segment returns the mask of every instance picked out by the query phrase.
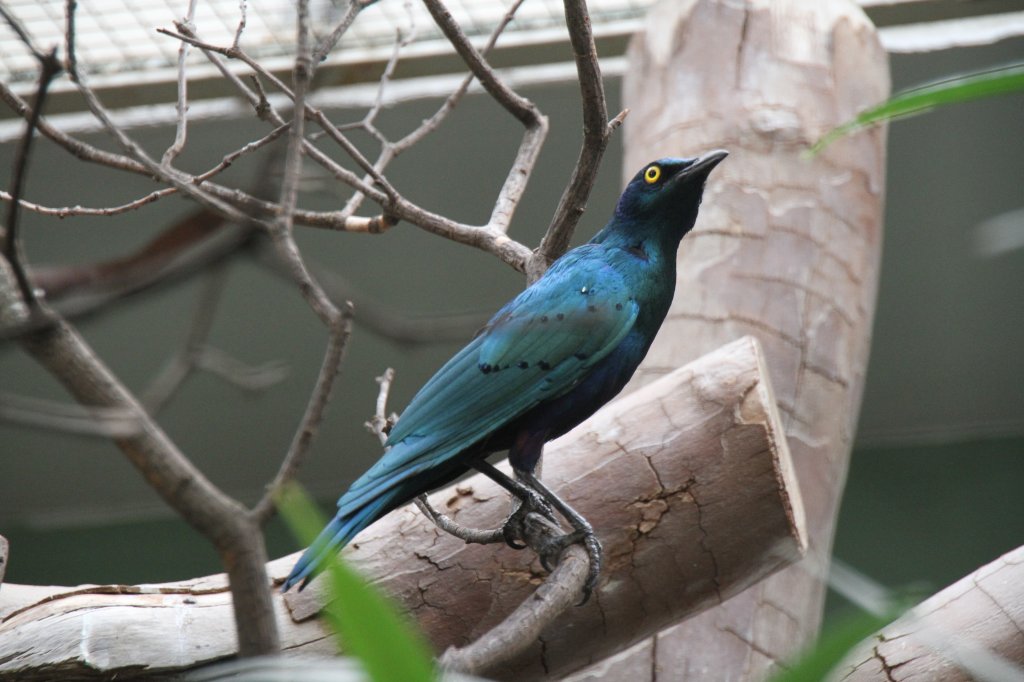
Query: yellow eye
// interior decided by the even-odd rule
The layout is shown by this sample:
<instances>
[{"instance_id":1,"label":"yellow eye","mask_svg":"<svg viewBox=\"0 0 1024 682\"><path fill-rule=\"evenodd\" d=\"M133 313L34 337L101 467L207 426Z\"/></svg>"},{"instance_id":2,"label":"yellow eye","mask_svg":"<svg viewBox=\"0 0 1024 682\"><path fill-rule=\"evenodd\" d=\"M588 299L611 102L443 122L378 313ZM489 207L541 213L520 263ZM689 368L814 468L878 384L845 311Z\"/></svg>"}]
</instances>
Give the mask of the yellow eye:
<instances>
[{"instance_id":1,"label":"yellow eye","mask_svg":"<svg viewBox=\"0 0 1024 682\"><path fill-rule=\"evenodd\" d=\"M645 181L649 184L653 184L657 182L661 176L661 168L656 165L652 165L645 170L644 177Z\"/></svg>"}]
</instances>

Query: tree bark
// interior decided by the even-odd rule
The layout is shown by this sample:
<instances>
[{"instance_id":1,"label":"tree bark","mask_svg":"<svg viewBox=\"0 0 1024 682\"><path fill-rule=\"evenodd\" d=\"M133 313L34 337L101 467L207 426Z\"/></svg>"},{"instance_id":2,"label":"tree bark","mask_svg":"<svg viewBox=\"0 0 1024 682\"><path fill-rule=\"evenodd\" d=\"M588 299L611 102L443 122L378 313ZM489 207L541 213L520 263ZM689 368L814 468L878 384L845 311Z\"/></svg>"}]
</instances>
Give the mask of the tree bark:
<instances>
[{"instance_id":1,"label":"tree bark","mask_svg":"<svg viewBox=\"0 0 1024 682\"><path fill-rule=\"evenodd\" d=\"M0 584L2 584L6 569L8 554L9 544L5 537L0 536Z\"/></svg>"},{"instance_id":2,"label":"tree bark","mask_svg":"<svg viewBox=\"0 0 1024 682\"><path fill-rule=\"evenodd\" d=\"M531 646L484 672L489 676L520 680L556 674L579 667L650 634L666 624L737 593L800 557L805 546L801 498L793 494L791 464L758 344L745 337L608 406L579 429L552 444L545 465L545 481L593 523L605 548L606 566L589 604L563 612ZM55 587L4 585L0 593L0 678L48 679L57 674L87 676L178 670L233 655L236 647L225 578L221 575L162 585ZM545 575L533 553L495 545L468 545L439 531L413 507L394 512L357 537L344 554L351 564L389 593L418 620L437 650L463 645L486 632L532 594ZM334 646L316 616L325 597L319 580L303 592L274 597L285 652L330 652ZM462 524L496 526L508 511L507 496L487 478L476 476L434 495L435 504ZM296 555L269 563L267 572L277 582L283 581Z\"/></svg>"},{"instance_id":3,"label":"tree bark","mask_svg":"<svg viewBox=\"0 0 1024 682\"><path fill-rule=\"evenodd\" d=\"M866 640L833 678L845 682L891 682L895 680L941 680L945 682L971 682L975 680L1024 680L1024 546L1006 554L929 598L907 614Z\"/></svg>"},{"instance_id":4,"label":"tree bark","mask_svg":"<svg viewBox=\"0 0 1024 682\"><path fill-rule=\"evenodd\" d=\"M819 626L833 529L861 398L875 301L881 240L885 130L879 127L833 144L817 157L804 159L805 150L824 132L888 95L888 59L863 11L845 0L669 0L656 6L631 46L624 85L624 105L633 110L624 125L627 175L656 157L688 156L721 146L732 153L711 178L696 231L682 244L676 302L636 382L648 381L741 334L754 334L763 344L808 514L809 554L804 561L725 604L662 633L656 641L636 647L637 662L623 655L608 674L639 680L704 678L712 669L716 680L759 680L814 637Z\"/></svg>"}]
</instances>

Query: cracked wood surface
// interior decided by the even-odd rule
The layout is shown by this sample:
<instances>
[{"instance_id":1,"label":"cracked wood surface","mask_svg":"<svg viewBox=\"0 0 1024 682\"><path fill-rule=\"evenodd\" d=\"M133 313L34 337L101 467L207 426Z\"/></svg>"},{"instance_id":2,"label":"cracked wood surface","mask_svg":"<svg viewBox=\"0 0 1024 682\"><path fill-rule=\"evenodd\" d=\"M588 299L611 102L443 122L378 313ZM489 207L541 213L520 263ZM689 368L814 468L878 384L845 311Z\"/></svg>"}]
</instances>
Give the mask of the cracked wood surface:
<instances>
[{"instance_id":1,"label":"cracked wood surface","mask_svg":"<svg viewBox=\"0 0 1024 682\"><path fill-rule=\"evenodd\" d=\"M843 0L666 0L654 7L630 48L622 103L632 111L624 126L627 177L652 159L670 155L691 156L716 147L731 154L710 180L697 226L679 250L677 295L667 320L637 378L638 385L742 334L753 334L763 344L807 511L810 545L807 559L725 604L659 634L657 641L600 667L613 679L628 675L633 681L702 679L759 680L814 637L820 623L828 556L862 393L877 288L884 182L885 128L877 128L837 142L816 158L803 158L804 151L824 132L887 96L889 89L887 56L862 10ZM591 671L582 671L578 679L591 679Z\"/></svg>"},{"instance_id":2,"label":"cracked wood surface","mask_svg":"<svg viewBox=\"0 0 1024 682\"><path fill-rule=\"evenodd\" d=\"M843 682L898 682L904 680L941 680L945 682L971 682L975 680L1024 680L1024 547L1019 547L927 599L911 611L864 642L832 679Z\"/></svg>"},{"instance_id":3,"label":"cracked wood surface","mask_svg":"<svg viewBox=\"0 0 1024 682\"><path fill-rule=\"evenodd\" d=\"M578 429L550 445L543 478L594 525L605 548L606 564L597 589L587 606L570 608L549 625L535 644L484 674L497 678L525 680L572 670L627 646L685 615L718 603L800 558L804 548L803 510L794 485L788 452L758 343L749 337L736 341L607 406ZM136 586L41 587L6 584L0 592L0 679L50 679L56 674L106 678L115 673L179 669L233 655L235 643L229 596L223 574L177 583ZM545 576L535 555L501 546L468 545L440 532L411 506L396 511L359 535L344 553L350 563L393 596L418 620L439 653L450 645L462 645L491 628L531 595ZM319 580L307 590L274 598L285 652L332 652L333 645L316 616L324 597ZM487 479L478 475L433 495L433 503L461 523L480 527L500 524L508 510L508 497ZM297 555L270 562L268 574L282 581Z\"/></svg>"}]
</instances>

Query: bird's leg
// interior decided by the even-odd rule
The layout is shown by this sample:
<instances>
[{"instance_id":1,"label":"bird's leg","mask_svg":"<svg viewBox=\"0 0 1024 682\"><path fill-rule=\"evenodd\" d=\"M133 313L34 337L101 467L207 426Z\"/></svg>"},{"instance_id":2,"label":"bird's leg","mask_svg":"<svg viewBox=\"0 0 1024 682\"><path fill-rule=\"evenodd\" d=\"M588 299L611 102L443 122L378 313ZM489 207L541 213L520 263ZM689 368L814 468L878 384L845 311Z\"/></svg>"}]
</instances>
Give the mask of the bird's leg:
<instances>
[{"instance_id":1,"label":"bird's leg","mask_svg":"<svg viewBox=\"0 0 1024 682\"><path fill-rule=\"evenodd\" d=\"M596 584L602 565L603 554L601 545L589 522L538 479L532 472L515 469L515 476L523 481L533 490L538 492L567 520L574 530L553 542L553 544L541 557L542 562L547 570L551 571L550 564L551 557L557 558L566 547L581 541L589 557L589 571L583 590L583 598L580 605L587 602Z\"/></svg>"},{"instance_id":2,"label":"bird's leg","mask_svg":"<svg viewBox=\"0 0 1024 682\"><path fill-rule=\"evenodd\" d=\"M537 512L557 525L557 520L551 507L545 499L539 492L508 476L486 461L482 459L471 465L476 469L490 478L503 487L511 494L520 500L520 505L509 517L503 525L501 530L507 544L514 549L524 549L527 545L519 541L522 537L522 527L526 516L532 512Z\"/></svg>"},{"instance_id":3,"label":"bird's leg","mask_svg":"<svg viewBox=\"0 0 1024 682\"><path fill-rule=\"evenodd\" d=\"M522 537L522 528L527 515L532 512L538 512L557 525L552 508L564 517L573 528L573 532L554 539L539 551L539 556L545 569L551 571L564 549L570 545L581 542L588 554L589 566L587 578L584 584L581 605L587 602L597 582L603 561L602 547L591 526L587 520L540 481L532 472L514 468L516 479L509 477L485 461L481 460L472 465L521 500L522 504L509 518L502 529L507 543L513 548L522 549L525 545L516 541Z\"/></svg>"}]
</instances>

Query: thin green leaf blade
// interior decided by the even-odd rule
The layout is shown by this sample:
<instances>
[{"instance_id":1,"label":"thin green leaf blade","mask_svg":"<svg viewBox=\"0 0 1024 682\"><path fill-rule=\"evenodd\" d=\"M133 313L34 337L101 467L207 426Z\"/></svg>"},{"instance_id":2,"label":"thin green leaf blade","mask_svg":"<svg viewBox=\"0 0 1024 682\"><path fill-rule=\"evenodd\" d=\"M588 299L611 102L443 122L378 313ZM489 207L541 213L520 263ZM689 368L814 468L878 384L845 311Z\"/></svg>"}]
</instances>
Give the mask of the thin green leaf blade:
<instances>
[{"instance_id":1,"label":"thin green leaf blade","mask_svg":"<svg viewBox=\"0 0 1024 682\"><path fill-rule=\"evenodd\" d=\"M806 653L791 666L771 678L771 682L822 682L858 644L892 621L896 614L880 616L862 612L846 616L825 631L814 647Z\"/></svg>"},{"instance_id":2,"label":"thin green leaf blade","mask_svg":"<svg viewBox=\"0 0 1024 682\"><path fill-rule=\"evenodd\" d=\"M863 112L853 119L828 132L811 147L810 154L814 155L839 138L857 130L881 121L912 116L927 112L937 107L1001 95L1024 91L1024 64L1013 64L981 72L973 73L917 87L898 94L878 105Z\"/></svg>"},{"instance_id":3,"label":"thin green leaf blade","mask_svg":"<svg viewBox=\"0 0 1024 682\"><path fill-rule=\"evenodd\" d=\"M413 682L433 682L437 676L430 650L424 641L389 601L336 556L327 567L330 597L323 613L336 638L346 653L360 660L368 675L376 682L391 682L397 680ZM292 484L282 491L275 500L280 512L293 533L306 545L310 544L326 522L313 503L299 486Z\"/></svg>"}]
</instances>

